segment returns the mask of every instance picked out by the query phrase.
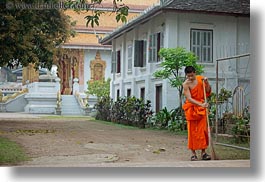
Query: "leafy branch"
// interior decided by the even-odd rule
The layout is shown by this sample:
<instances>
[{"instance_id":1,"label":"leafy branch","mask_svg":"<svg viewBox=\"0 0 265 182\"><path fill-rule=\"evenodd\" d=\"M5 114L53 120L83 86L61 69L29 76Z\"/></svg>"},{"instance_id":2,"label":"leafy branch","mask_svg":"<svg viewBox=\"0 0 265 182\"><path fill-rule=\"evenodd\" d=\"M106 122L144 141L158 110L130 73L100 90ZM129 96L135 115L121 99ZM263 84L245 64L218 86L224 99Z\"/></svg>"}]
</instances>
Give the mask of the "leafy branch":
<instances>
[{"instance_id":1,"label":"leafy branch","mask_svg":"<svg viewBox=\"0 0 265 182\"><path fill-rule=\"evenodd\" d=\"M102 4L102 0L91 0L89 3L88 0L66 0L67 6L74 7L73 9L77 12L80 12L81 10L92 11L92 15L88 15L84 17L87 21L85 26L89 26L94 27L95 25L99 26L100 18L102 14L106 14L108 12L100 10L100 9L104 8L104 5ZM124 4L119 4L122 3L122 0L113 0L112 3L112 11L109 13L116 13L116 17L115 17L117 22L121 21L122 23L126 23L129 10L129 8L128 6ZM83 9L77 8L79 7L81 7L77 5L79 4L88 5L86 6L80 6L84 8Z\"/></svg>"},{"instance_id":2,"label":"leafy branch","mask_svg":"<svg viewBox=\"0 0 265 182\"><path fill-rule=\"evenodd\" d=\"M159 56L164 59L161 63L161 69L157 71L154 73L154 77L164 79L168 79L171 86L177 88L179 92L179 96L180 106L181 108L182 102L181 104L182 98L182 93L183 89L182 84L184 81L185 77L184 76L186 75L181 75L182 72L181 72L184 67L189 66L194 66L196 70L196 73L199 74L203 72L203 66L196 63L197 58L194 54L194 53L187 51L185 48L179 47L175 48L164 48L160 49L159 54Z\"/></svg>"}]
</instances>

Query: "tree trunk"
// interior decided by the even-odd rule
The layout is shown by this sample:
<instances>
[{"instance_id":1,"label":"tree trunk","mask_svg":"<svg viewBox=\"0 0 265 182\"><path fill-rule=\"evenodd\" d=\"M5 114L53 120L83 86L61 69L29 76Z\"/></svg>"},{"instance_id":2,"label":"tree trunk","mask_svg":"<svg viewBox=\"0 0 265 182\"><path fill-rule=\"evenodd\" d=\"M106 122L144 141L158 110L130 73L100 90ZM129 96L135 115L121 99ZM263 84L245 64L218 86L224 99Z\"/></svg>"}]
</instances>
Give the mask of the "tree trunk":
<instances>
[{"instance_id":1,"label":"tree trunk","mask_svg":"<svg viewBox=\"0 0 265 182\"><path fill-rule=\"evenodd\" d=\"M183 111L184 112L182 108L182 97L183 87L182 85L179 89L179 105L181 117L182 116L184 115ZM187 118L183 117L182 118L183 121L182 130L185 130L186 126L185 127L186 123L185 125L184 122L186 119Z\"/></svg>"}]
</instances>

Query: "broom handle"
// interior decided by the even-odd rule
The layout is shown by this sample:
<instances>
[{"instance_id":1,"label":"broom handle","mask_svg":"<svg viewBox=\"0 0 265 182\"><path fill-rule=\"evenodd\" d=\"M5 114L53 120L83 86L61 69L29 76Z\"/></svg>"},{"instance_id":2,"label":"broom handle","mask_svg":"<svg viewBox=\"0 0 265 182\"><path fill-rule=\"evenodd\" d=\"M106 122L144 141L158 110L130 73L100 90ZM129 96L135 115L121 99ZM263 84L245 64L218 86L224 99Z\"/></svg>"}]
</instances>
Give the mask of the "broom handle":
<instances>
[{"instance_id":1,"label":"broom handle","mask_svg":"<svg viewBox=\"0 0 265 182\"><path fill-rule=\"evenodd\" d=\"M215 160L218 160L218 157L216 155L213 144L212 142L213 142L211 137L211 133L209 121L208 112L208 108L206 108L206 119L208 128L208 132L209 144L210 145L212 158ZM203 84L204 98L204 100L207 104L206 91L205 85L205 81L204 79L202 80Z\"/></svg>"},{"instance_id":2,"label":"broom handle","mask_svg":"<svg viewBox=\"0 0 265 182\"><path fill-rule=\"evenodd\" d=\"M210 127L208 113L208 108L206 108L206 118L207 122L208 132L210 134ZM204 102L207 103L206 92L205 84L205 80L204 79L202 80L203 84L204 98ZM211 136L208 137L210 138Z\"/></svg>"}]
</instances>

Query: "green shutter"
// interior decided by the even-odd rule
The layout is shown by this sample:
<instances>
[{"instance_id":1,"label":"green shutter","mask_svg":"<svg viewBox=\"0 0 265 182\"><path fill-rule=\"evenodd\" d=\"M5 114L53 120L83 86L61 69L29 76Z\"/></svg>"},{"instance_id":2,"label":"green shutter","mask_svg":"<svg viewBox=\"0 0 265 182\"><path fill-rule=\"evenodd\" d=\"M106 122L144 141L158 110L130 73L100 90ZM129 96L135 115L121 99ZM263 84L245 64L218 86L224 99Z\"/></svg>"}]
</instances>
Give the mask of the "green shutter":
<instances>
[{"instance_id":1,"label":"green shutter","mask_svg":"<svg viewBox=\"0 0 265 182\"><path fill-rule=\"evenodd\" d=\"M145 41L141 40L135 40L134 49L134 67L142 67L143 65L143 42Z\"/></svg>"},{"instance_id":2,"label":"green shutter","mask_svg":"<svg viewBox=\"0 0 265 182\"><path fill-rule=\"evenodd\" d=\"M146 61L147 47L147 42L145 39L143 42L143 67L147 66L146 65Z\"/></svg>"},{"instance_id":3,"label":"green shutter","mask_svg":"<svg viewBox=\"0 0 265 182\"><path fill-rule=\"evenodd\" d=\"M116 73L116 52L114 51L112 51L112 55L111 66L111 73Z\"/></svg>"},{"instance_id":4,"label":"green shutter","mask_svg":"<svg viewBox=\"0 0 265 182\"><path fill-rule=\"evenodd\" d=\"M148 62L151 63L152 61L152 34L151 36L150 34L149 38L148 42L149 40L148 49Z\"/></svg>"},{"instance_id":5,"label":"green shutter","mask_svg":"<svg viewBox=\"0 0 265 182\"><path fill-rule=\"evenodd\" d=\"M160 32L160 48L164 48L164 32Z\"/></svg>"}]
</instances>

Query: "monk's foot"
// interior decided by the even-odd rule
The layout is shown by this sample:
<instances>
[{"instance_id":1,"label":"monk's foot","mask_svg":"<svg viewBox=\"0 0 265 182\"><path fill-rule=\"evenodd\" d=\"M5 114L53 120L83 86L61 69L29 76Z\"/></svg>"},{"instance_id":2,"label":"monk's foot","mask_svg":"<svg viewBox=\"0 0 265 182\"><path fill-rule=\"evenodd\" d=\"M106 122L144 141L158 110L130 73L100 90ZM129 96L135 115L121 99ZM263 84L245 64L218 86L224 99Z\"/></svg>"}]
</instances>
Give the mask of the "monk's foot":
<instances>
[{"instance_id":1,"label":"monk's foot","mask_svg":"<svg viewBox=\"0 0 265 182\"><path fill-rule=\"evenodd\" d=\"M196 155L194 155L191 157L191 161L197 161L198 159Z\"/></svg>"},{"instance_id":2,"label":"monk's foot","mask_svg":"<svg viewBox=\"0 0 265 182\"><path fill-rule=\"evenodd\" d=\"M201 158L203 159L201 160L211 160L211 156L206 153L202 154Z\"/></svg>"}]
</instances>

